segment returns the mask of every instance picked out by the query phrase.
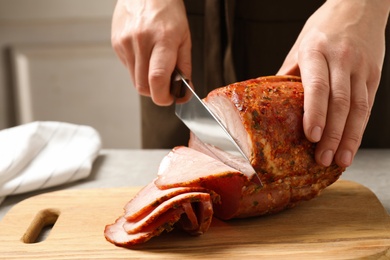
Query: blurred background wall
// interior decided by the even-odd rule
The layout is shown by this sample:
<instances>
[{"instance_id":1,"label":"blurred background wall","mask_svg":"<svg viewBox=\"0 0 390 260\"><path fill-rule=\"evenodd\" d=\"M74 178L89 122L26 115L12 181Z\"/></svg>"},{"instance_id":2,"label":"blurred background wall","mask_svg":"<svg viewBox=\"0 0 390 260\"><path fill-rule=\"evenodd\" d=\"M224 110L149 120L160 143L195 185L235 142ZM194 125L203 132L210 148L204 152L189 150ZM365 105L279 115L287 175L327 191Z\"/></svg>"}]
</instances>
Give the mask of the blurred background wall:
<instances>
[{"instance_id":1,"label":"blurred background wall","mask_svg":"<svg viewBox=\"0 0 390 260\"><path fill-rule=\"evenodd\" d=\"M11 0L0 0L0 129L35 121L63 121L72 123L89 125L97 129L101 135L104 148L140 148L140 127L139 98L130 81L128 72L116 57L110 42L111 18L117 0Z\"/></svg>"}]
</instances>

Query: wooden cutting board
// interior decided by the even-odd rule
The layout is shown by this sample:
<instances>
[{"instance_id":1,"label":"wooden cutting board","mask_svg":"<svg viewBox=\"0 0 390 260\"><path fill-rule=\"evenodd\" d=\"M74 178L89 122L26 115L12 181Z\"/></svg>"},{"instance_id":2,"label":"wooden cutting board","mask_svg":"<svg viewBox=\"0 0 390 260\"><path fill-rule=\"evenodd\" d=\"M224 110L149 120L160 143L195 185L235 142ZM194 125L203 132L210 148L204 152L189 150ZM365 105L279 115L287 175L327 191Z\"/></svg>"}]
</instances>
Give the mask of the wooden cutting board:
<instances>
[{"instance_id":1,"label":"wooden cutting board","mask_svg":"<svg viewBox=\"0 0 390 260\"><path fill-rule=\"evenodd\" d=\"M176 258L181 259L239 258L252 259L352 259L360 258L371 259L387 259L390 255L390 217L373 193L362 185L353 182L340 180L325 190L322 195L293 209L271 216L223 222L215 219L207 233L198 237L192 237L178 230L166 233L132 249L119 248L105 240L103 233L105 225L114 221L122 212L123 206L140 188L126 188L83 190L66 190L43 194L28 199L14 206L0 223L0 258L5 259L117 259L121 258L154 259ZM55 223L48 236L44 241L33 243L42 225Z\"/></svg>"}]
</instances>

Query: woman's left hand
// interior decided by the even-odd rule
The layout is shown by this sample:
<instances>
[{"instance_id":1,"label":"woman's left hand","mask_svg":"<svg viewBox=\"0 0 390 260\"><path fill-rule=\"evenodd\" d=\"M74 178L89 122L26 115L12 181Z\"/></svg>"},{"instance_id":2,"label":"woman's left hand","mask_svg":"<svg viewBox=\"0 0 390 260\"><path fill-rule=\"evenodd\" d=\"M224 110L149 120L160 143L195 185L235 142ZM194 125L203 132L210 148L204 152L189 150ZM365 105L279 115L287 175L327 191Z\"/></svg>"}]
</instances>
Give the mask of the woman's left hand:
<instances>
[{"instance_id":1,"label":"woman's left hand","mask_svg":"<svg viewBox=\"0 0 390 260\"><path fill-rule=\"evenodd\" d=\"M369 118L380 79L385 51L385 29L390 7L390 0L329 0L316 11L308 20L278 73L283 75L288 74L301 76L305 92L303 126L306 137L313 142L318 142L316 149L315 158L320 165L329 166L334 160L339 166L346 167L350 166L361 143L362 137Z\"/></svg>"}]
</instances>

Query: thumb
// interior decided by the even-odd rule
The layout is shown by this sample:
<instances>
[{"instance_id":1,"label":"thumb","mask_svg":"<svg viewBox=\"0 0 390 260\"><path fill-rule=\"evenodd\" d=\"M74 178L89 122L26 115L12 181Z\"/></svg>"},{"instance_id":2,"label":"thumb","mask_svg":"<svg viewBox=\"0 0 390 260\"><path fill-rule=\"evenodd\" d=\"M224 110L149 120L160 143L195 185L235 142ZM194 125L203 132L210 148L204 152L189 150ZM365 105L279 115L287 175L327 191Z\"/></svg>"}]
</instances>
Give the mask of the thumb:
<instances>
[{"instance_id":1,"label":"thumb","mask_svg":"<svg viewBox=\"0 0 390 260\"><path fill-rule=\"evenodd\" d=\"M287 63L285 61L279 70L276 75L287 75L296 76L300 76L300 71L298 63L285 64Z\"/></svg>"}]
</instances>

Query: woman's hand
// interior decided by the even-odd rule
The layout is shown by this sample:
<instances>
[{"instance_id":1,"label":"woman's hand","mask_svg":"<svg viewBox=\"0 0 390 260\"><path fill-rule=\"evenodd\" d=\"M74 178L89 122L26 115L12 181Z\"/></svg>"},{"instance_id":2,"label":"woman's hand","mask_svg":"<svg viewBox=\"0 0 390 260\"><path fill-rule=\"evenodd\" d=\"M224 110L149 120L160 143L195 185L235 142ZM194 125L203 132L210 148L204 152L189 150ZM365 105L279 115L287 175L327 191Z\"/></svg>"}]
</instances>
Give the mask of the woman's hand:
<instances>
[{"instance_id":1,"label":"woman's hand","mask_svg":"<svg viewBox=\"0 0 390 260\"><path fill-rule=\"evenodd\" d=\"M170 86L171 76L175 67L178 67L188 79L191 79L191 38L184 4L182 0L118 0L114 13L112 23L112 44L115 51L123 63L128 69L135 87L140 95L150 96L156 105L171 105L174 99L170 92Z\"/></svg>"},{"instance_id":2,"label":"woman's hand","mask_svg":"<svg viewBox=\"0 0 390 260\"><path fill-rule=\"evenodd\" d=\"M390 0L329 0L314 13L307 22L279 71L278 74L301 75L305 93L304 98L304 112L303 125L306 137L313 142L318 142L315 156L318 163L324 166L329 166L334 160L340 166L345 167L350 166L360 145L365 128L368 121L376 92L379 84L385 51L385 29L390 7Z\"/></svg>"}]
</instances>

